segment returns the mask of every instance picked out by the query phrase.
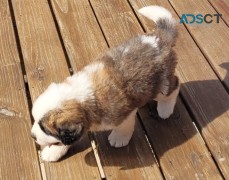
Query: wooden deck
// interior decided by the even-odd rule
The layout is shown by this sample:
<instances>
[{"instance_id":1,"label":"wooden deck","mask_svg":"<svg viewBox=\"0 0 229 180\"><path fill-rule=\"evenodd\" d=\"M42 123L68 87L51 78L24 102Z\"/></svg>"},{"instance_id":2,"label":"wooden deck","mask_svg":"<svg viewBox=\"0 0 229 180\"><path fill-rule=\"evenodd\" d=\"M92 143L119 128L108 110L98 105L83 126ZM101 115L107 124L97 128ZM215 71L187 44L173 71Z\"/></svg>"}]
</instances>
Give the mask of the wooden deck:
<instances>
[{"instance_id":1,"label":"wooden deck","mask_svg":"<svg viewBox=\"0 0 229 180\"><path fill-rule=\"evenodd\" d=\"M139 180L144 179L229 179L229 60L229 0L112 0L0 0L0 7L0 132L0 179L6 180L72 179L76 180L105 179L116 179L120 180L133 179ZM163 6L171 11L178 21L181 14L188 13L214 14L218 12L223 14L219 24L213 22L208 25L188 25L178 24L179 36L175 49L178 56L178 62L177 73L182 83L181 89L174 115L167 121L158 120L155 111L155 104L150 104L139 110L134 135L128 146L120 149L111 148L107 140L107 133L94 133L73 147L65 158L56 163L50 163L42 162L39 158L39 148L37 148L30 135L32 120L30 112L33 101L52 82L60 82L74 72L79 70L101 53L137 34L152 31L154 27L152 23L137 14L137 10L142 7L155 4Z\"/></svg>"}]
</instances>

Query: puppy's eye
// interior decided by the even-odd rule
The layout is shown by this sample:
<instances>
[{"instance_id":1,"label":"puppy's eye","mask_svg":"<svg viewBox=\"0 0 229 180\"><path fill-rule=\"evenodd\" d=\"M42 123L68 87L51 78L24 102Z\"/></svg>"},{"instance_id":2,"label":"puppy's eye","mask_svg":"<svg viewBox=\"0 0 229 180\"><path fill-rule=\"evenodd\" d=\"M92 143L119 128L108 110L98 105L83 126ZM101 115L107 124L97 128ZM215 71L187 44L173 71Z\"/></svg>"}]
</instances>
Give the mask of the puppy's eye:
<instances>
[{"instance_id":1,"label":"puppy's eye","mask_svg":"<svg viewBox=\"0 0 229 180\"><path fill-rule=\"evenodd\" d=\"M48 135L52 135L52 134L46 126L43 126L45 125L41 122L43 121L39 122L39 125L42 131Z\"/></svg>"}]
</instances>

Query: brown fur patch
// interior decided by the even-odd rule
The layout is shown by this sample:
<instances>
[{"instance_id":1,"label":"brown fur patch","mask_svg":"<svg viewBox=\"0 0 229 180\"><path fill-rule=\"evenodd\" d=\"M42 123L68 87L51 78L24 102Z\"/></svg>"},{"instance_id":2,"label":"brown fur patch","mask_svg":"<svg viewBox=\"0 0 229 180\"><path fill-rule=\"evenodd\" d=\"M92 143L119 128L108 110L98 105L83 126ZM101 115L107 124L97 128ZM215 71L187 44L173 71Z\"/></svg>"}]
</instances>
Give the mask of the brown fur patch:
<instances>
[{"instance_id":1,"label":"brown fur patch","mask_svg":"<svg viewBox=\"0 0 229 180\"><path fill-rule=\"evenodd\" d=\"M73 131L77 124L82 123L86 128L88 125L85 114L85 112L80 103L75 100L64 101L62 108L53 110L47 113L44 118L40 121L40 123L46 133L57 137L60 135L58 134L60 129L64 129L66 128Z\"/></svg>"},{"instance_id":2,"label":"brown fur patch","mask_svg":"<svg viewBox=\"0 0 229 180\"><path fill-rule=\"evenodd\" d=\"M94 106L90 105L92 101L87 103L90 107L89 113L90 111L92 115L94 113L92 121L97 124L101 124L102 122L108 125L112 125L116 126L120 124L135 107L132 100L128 96L124 87L122 76L114 67L114 61L107 56L103 56L101 61L104 63L104 68L100 69L93 74L91 76L94 92Z\"/></svg>"},{"instance_id":3,"label":"brown fur patch","mask_svg":"<svg viewBox=\"0 0 229 180\"><path fill-rule=\"evenodd\" d=\"M173 24L163 20L159 22L158 27L154 34L147 34L143 36L155 36L157 39L155 47L148 43L144 43L140 35L112 49L102 56L97 58L97 62L105 64L103 68L99 68L94 72L89 75L92 82L94 93L94 98L85 101L80 103L75 100L65 102L62 108L51 111L47 114L41 122L44 127L51 133L58 136L58 129L61 128L74 129L78 123L82 123L87 130L95 124L97 125L104 124L117 126L122 123L124 119L128 116L130 112L139 107L143 106L150 101L152 101L159 93L163 93L165 95L169 95L179 84L178 79L174 74L177 62L175 53L172 49L177 34Z\"/></svg>"}]
</instances>

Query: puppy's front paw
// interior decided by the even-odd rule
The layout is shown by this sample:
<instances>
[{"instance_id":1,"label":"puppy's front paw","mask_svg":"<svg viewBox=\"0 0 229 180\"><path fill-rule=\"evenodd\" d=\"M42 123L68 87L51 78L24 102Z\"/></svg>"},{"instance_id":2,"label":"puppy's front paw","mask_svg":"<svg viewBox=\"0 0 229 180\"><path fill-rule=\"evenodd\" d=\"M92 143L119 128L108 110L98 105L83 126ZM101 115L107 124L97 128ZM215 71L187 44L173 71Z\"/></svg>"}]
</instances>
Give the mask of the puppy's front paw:
<instances>
[{"instance_id":1,"label":"puppy's front paw","mask_svg":"<svg viewBox=\"0 0 229 180\"><path fill-rule=\"evenodd\" d=\"M47 146L43 149L41 153L41 157L43 161L52 162L58 161L60 158L66 154L69 148L69 146L64 146L54 145L50 145L52 146Z\"/></svg>"},{"instance_id":2,"label":"puppy's front paw","mask_svg":"<svg viewBox=\"0 0 229 180\"><path fill-rule=\"evenodd\" d=\"M121 147L128 145L129 142L131 138L132 134L128 135L129 134L124 134L126 135L116 132L118 131L113 130L109 136L108 139L111 146L114 147L118 148Z\"/></svg>"},{"instance_id":3,"label":"puppy's front paw","mask_svg":"<svg viewBox=\"0 0 229 180\"><path fill-rule=\"evenodd\" d=\"M158 102L158 104L157 108L158 114L160 118L165 119L169 118L172 114L174 109L174 105L170 103L160 102Z\"/></svg>"},{"instance_id":4,"label":"puppy's front paw","mask_svg":"<svg viewBox=\"0 0 229 180\"><path fill-rule=\"evenodd\" d=\"M172 110L168 111L166 111L162 109L158 108L157 111L158 109L158 114L160 118L165 119L169 118L172 114L174 112Z\"/></svg>"}]
</instances>

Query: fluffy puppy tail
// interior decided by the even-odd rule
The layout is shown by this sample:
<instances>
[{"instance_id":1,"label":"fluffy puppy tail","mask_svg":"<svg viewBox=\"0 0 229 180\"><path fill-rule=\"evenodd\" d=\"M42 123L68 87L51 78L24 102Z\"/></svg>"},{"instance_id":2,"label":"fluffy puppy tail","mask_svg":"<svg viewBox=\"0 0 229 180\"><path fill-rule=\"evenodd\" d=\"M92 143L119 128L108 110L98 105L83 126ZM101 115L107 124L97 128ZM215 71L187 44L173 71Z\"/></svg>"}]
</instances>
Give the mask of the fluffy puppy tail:
<instances>
[{"instance_id":1,"label":"fluffy puppy tail","mask_svg":"<svg viewBox=\"0 0 229 180\"><path fill-rule=\"evenodd\" d=\"M155 34L159 37L160 41L167 44L168 45L174 45L177 35L176 23L170 12L166 9L162 7L158 6L147 6L138 10L138 12L149 19L154 21L156 24L156 30Z\"/></svg>"}]
</instances>

